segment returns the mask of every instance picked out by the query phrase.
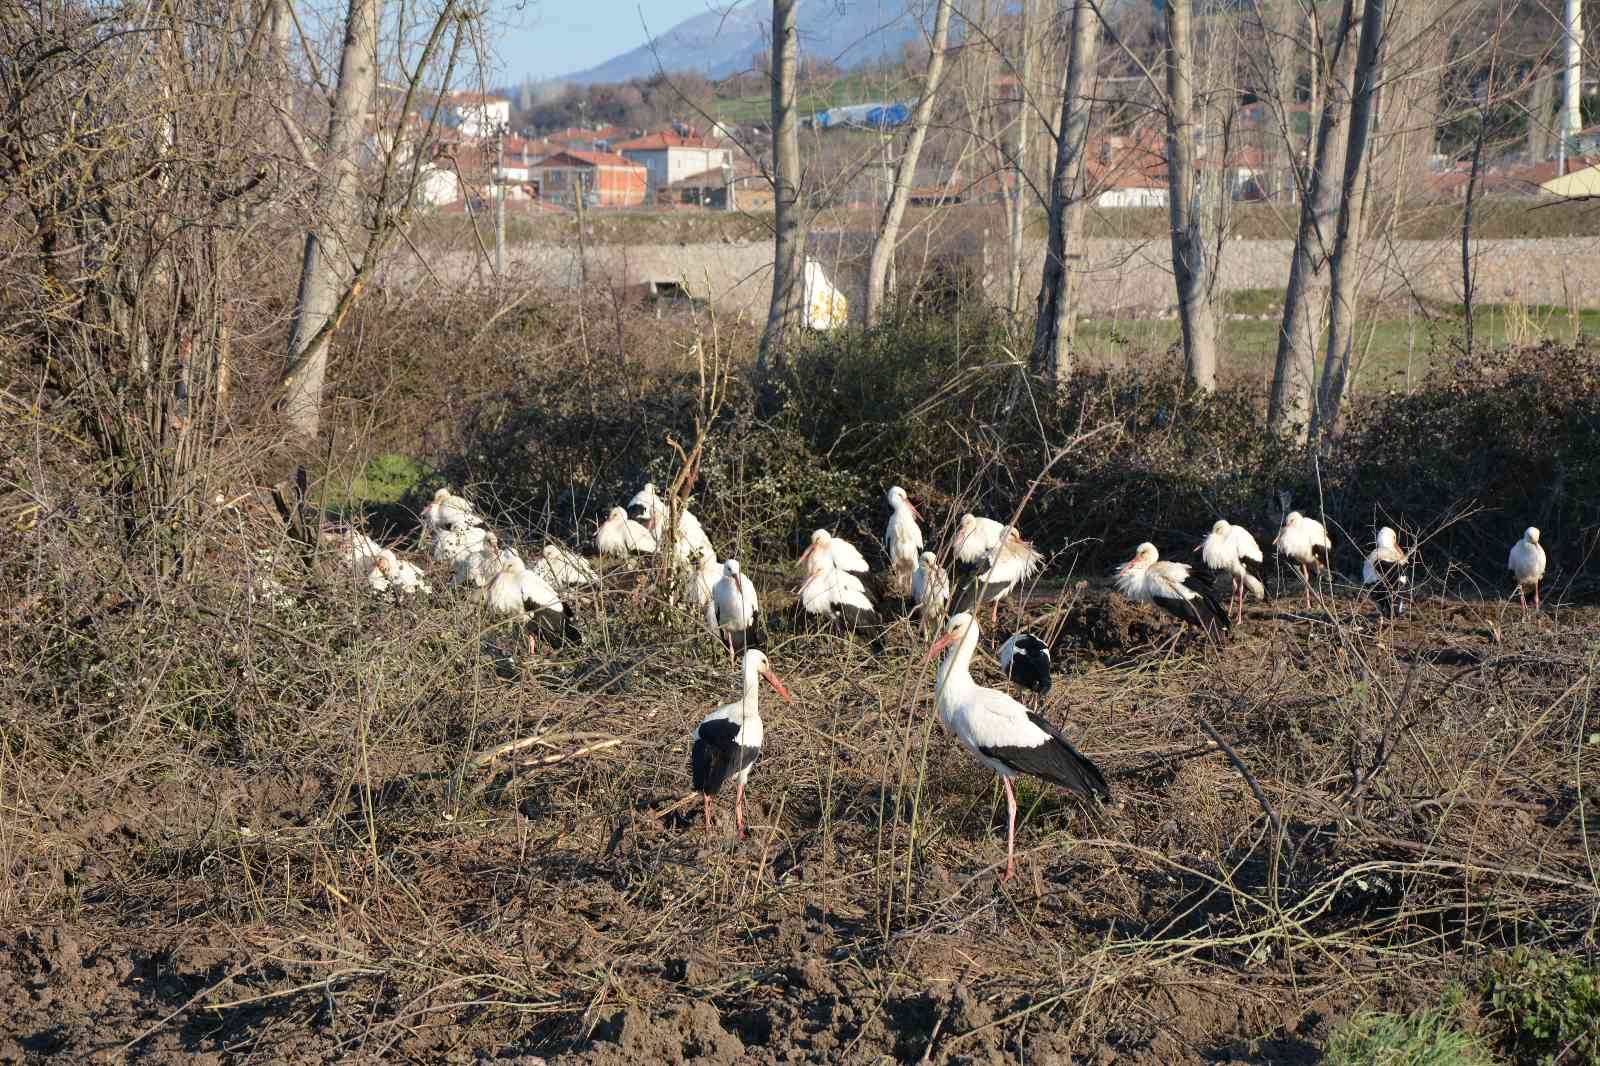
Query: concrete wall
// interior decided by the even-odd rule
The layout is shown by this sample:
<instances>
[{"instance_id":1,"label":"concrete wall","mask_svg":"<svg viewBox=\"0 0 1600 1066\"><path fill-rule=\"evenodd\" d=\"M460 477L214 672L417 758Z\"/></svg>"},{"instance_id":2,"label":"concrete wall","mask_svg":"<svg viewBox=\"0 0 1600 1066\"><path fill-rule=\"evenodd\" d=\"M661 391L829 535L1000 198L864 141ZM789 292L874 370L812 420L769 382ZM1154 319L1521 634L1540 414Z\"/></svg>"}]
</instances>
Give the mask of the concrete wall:
<instances>
[{"instance_id":1,"label":"concrete wall","mask_svg":"<svg viewBox=\"0 0 1600 1066\"><path fill-rule=\"evenodd\" d=\"M1471 244L1477 301L1565 305L1570 297L1583 307L1600 305L1600 239L1566 238L1481 240ZM1167 241L1090 240L1083 243L1080 290L1085 309L1091 313L1122 311L1163 313L1175 306ZM1383 243L1373 240L1362 260L1362 293L1369 298L1405 297L1410 291L1429 299L1456 303L1462 296L1461 249L1458 241L1426 240ZM1219 282L1222 291L1257 289L1282 290L1287 283L1294 242L1287 240L1229 241L1222 253ZM1030 241L1024 277L1036 280L1042 268L1045 245ZM992 299L1003 293L1003 274L985 279Z\"/></svg>"},{"instance_id":2,"label":"concrete wall","mask_svg":"<svg viewBox=\"0 0 1600 1066\"><path fill-rule=\"evenodd\" d=\"M681 280L694 294L708 298L725 314L763 318L770 298L771 245L763 242L589 247L589 276L594 286L632 287L646 280ZM1471 246L1479 301L1600 305L1600 239L1550 238L1533 240L1484 240ZM1084 311L1090 315L1169 313L1174 302L1166 241L1101 240L1084 241L1080 290ZM1409 292L1431 299L1454 303L1461 298L1461 265L1458 241L1400 241L1386 246L1374 240L1363 266L1363 293L1368 297L1403 297ZM998 239L979 234L913 235L901 248L897 268L903 287L943 260L955 262L997 303L1004 294L1004 253ZM1230 241L1222 255L1221 290L1282 289L1287 281L1292 241ZM437 253L425 268L404 248L382 276L381 283L402 288L483 284L490 278L477 250ZM864 234L813 233L806 248L850 302L852 319L859 321L870 241ZM508 252L510 274L517 283L572 288L580 283L576 246L514 245ZM1029 305L1042 268L1044 244L1030 241L1024 276Z\"/></svg>"}]
</instances>

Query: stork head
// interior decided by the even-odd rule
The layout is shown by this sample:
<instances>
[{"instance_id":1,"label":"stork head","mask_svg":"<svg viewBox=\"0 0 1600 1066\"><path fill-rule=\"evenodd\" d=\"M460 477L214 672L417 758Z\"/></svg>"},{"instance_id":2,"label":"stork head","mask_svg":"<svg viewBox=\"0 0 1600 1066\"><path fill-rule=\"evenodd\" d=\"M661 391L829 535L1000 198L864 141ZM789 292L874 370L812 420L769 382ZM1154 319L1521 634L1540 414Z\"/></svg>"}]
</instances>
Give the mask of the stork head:
<instances>
[{"instance_id":1,"label":"stork head","mask_svg":"<svg viewBox=\"0 0 1600 1066\"><path fill-rule=\"evenodd\" d=\"M562 552L553 544L547 543L541 551L542 557L553 564L562 561Z\"/></svg>"},{"instance_id":2,"label":"stork head","mask_svg":"<svg viewBox=\"0 0 1600 1066\"><path fill-rule=\"evenodd\" d=\"M1394 548L1398 546L1397 533L1392 527L1385 526L1380 528L1377 532L1376 537L1376 546L1380 548Z\"/></svg>"},{"instance_id":3,"label":"stork head","mask_svg":"<svg viewBox=\"0 0 1600 1066\"><path fill-rule=\"evenodd\" d=\"M386 576L392 575L394 567L392 556L386 553L382 553L377 556L374 566L381 573Z\"/></svg>"},{"instance_id":4,"label":"stork head","mask_svg":"<svg viewBox=\"0 0 1600 1066\"><path fill-rule=\"evenodd\" d=\"M916 507L911 502L906 492L901 486L895 485L888 490L887 497L887 503L891 510L896 510L902 505L909 509L912 515L920 520L921 516Z\"/></svg>"},{"instance_id":5,"label":"stork head","mask_svg":"<svg viewBox=\"0 0 1600 1066\"><path fill-rule=\"evenodd\" d=\"M931 551L926 550L920 553L919 560L921 565L926 569L933 570L937 564L935 553Z\"/></svg>"},{"instance_id":6,"label":"stork head","mask_svg":"<svg viewBox=\"0 0 1600 1066\"><path fill-rule=\"evenodd\" d=\"M500 556L501 566L501 572L506 574L519 575L526 570L525 562L518 554L509 552Z\"/></svg>"},{"instance_id":7,"label":"stork head","mask_svg":"<svg viewBox=\"0 0 1600 1066\"><path fill-rule=\"evenodd\" d=\"M814 552L827 549L831 542L831 536L826 530L818 529L812 533L809 544L800 557L800 561L804 563L811 558Z\"/></svg>"},{"instance_id":8,"label":"stork head","mask_svg":"<svg viewBox=\"0 0 1600 1066\"><path fill-rule=\"evenodd\" d=\"M1223 536L1227 534L1230 528L1230 524L1224 519L1219 519L1212 525L1211 534L1218 536Z\"/></svg>"},{"instance_id":9,"label":"stork head","mask_svg":"<svg viewBox=\"0 0 1600 1066\"><path fill-rule=\"evenodd\" d=\"M923 664L928 663L948 647L965 637L969 630L977 628L977 622L971 612L961 612L949 618L943 626L940 637L931 645L924 657Z\"/></svg>"},{"instance_id":10,"label":"stork head","mask_svg":"<svg viewBox=\"0 0 1600 1066\"><path fill-rule=\"evenodd\" d=\"M1158 550L1151 542L1144 542L1137 547L1132 558L1117 569L1116 573L1122 574L1146 569L1160 559Z\"/></svg>"},{"instance_id":11,"label":"stork head","mask_svg":"<svg viewBox=\"0 0 1600 1066\"><path fill-rule=\"evenodd\" d=\"M725 577L736 578L741 574L741 567L738 561L733 559L728 559L723 564L723 573Z\"/></svg>"},{"instance_id":12,"label":"stork head","mask_svg":"<svg viewBox=\"0 0 1600 1066\"><path fill-rule=\"evenodd\" d=\"M772 669L769 659L764 653L756 649L750 649L745 652L743 666L747 686L752 686L756 678L764 679L785 702L793 702L791 696L781 680Z\"/></svg>"},{"instance_id":13,"label":"stork head","mask_svg":"<svg viewBox=\"0 0 1600 1066\"><path fill-rule=\"evenodd\" d=\"M1285 515L1283 522L1283 527L1289 527L1298 523L1302 520L1303 516L1299 511L1292 511Z\"/></svg>"},{"instance_id":14,"label":"stork head","mask_svg":"<svg viewBox=\"0 0 1600 1066\"><path fill-rule=\"evenodd\" d=\"M1533 544L1539 544L1541 535L1540 530L1536 527L1529 526L1525 531L1524 538Z\"/></svg>"},{"instance_id":15,"label":"stork head","mask_svg":"<svg viewBox=\"0 0 1600 1066\"><path fill-rule=\"evenodd\" d=\"M626 521L628 517L627 513L621 506L611 508L608 517L608 521L618 523Z\"/></svg>"},{"instance_id":16,"label":"stork head","mask_svg":"<svg viewBox=\"0 0 1600 1066\"><path fill-rule=\"evenodd\" d=\"M438 489L434 495L433 499L434 505L443 505L450 496L450 491L448 485Z\"/></svg>"}]
</instances>

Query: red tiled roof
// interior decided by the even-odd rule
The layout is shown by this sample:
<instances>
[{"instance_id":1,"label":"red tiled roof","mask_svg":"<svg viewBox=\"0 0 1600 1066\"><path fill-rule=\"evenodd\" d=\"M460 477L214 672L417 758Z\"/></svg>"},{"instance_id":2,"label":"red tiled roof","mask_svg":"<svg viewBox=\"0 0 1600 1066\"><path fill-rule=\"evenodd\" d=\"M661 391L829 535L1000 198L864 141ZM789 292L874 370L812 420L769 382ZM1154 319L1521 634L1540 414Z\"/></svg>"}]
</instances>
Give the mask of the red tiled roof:
<instances>
[{"instance_id":1,"label":"red tiled roof","mask_svg":"<svg viewBox=\"0 0 1600 1066\"><path fill-rule=\"evenodd\" d=\"M1480 171L1474 195L1494 194L1529 195L1539 193L1541 185L1557 176L1557 160L1549 160L1536 164L1484 169ZM1429 175L1426 180L1435 196L1462 197L1471 178L1470 165L1459 164L1451 170ZM1567 159L1567 174L1571 174L1600 164L1600 156L1574 156Z\"/></svg>"},{"instance_id":2,"label":"red tiled roof","mask_svg":"<svg viewBox=\"0 0 1600 1066\"><path fill-rule=\"evenodd\" d=\"M643 165L612 152L594 151L568 148L557 152L541 161L538 166L543 167L578 164L591 166L624 167L632 169L644 170Z\"/></svg>"},{"instance_id":3,"label":"red tiled roof","mask_svg":"<svg viewBox=\"0 0 1600 1066\"><path fill-rule=\"evenodd\" d=\"M661 131L631 140L611 145L614 151L655 151L673 148L711 149L720 147L719 143L694 135L684 135L671 131Z\"/></svg>"}]
</instances>

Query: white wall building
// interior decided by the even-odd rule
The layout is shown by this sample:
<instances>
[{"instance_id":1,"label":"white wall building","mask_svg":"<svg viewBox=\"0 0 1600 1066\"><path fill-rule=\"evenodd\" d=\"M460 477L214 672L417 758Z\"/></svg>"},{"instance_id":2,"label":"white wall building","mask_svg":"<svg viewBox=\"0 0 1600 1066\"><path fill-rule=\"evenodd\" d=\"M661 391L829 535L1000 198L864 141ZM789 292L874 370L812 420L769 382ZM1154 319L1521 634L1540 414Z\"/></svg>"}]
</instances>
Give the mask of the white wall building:
<instances>
[{"instance_id":1,"label":"white wall building","mask_svg":"<svg viewBox=\"0 0 1600 1066\"><path fill-rule=\"evenodd\" d=\"M473 92L460 92L452 94L446 100L448 123L468 138L488 137L509 127L511 105L509 100L491 95Z\"/></svg>"}]
</instances>

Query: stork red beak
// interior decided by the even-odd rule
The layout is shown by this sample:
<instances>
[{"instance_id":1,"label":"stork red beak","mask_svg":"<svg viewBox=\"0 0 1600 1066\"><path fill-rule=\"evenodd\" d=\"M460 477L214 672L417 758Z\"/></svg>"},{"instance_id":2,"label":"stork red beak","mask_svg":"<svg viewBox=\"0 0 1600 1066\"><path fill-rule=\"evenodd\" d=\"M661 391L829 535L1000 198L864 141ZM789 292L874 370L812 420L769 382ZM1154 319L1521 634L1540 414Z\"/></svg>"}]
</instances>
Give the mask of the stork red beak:
<instances>
[{"instance_id":1,"label":"stork red beak","mask_svg":"<svg viewBox=\"0 0 1600 1066\"><path fill-rule=\"evenodd\" d=\"M1134 563L1137 559L1137 556L1116 568L1114 573L1119 574L1125 573Z\"/></svg>"},{"instance_id":2,"label":"stork red beak","mask_svg":"<svg viewBox=\"0 0 1600 1066\"><path fill-rule=\"evenodd\" d=\"M953 643L955 637L948 632L941 635L939 639L928 649L923 660L923 665L929 663L941 652Z\"/></svg>"},{"instance_id":3,"label":"stork red beak","mask_svg":"<svg viewBox=\"0 0 1600 1066\"><path fill-rule=\"evenodd\" d=\"M804 562L810 558L817 546L815 541L812 541L807 547L799 558L801 562Z\"/></svg>"},{"instance_id":4,"label":"stork red beak","mask_svg":"<svg viewBox=\"0 0 1600 1066\"><path fill-rule=\"evenodd\" d=\"M906 502L908 507L913 515L917 520L921 521L922 517L914 504L908 498Z\"/></svg>"},{"instance_id":5,"label":"stork red beak","mask_svg":"<svg viewBox=\"0 0 1600 1066\"><path fill-rule=\"evenodd\" d=\"M789 692L776 674L769 669L761 670L761 675L766 681L785 702L793 702Z\"/></svg>"}]
</instances>

